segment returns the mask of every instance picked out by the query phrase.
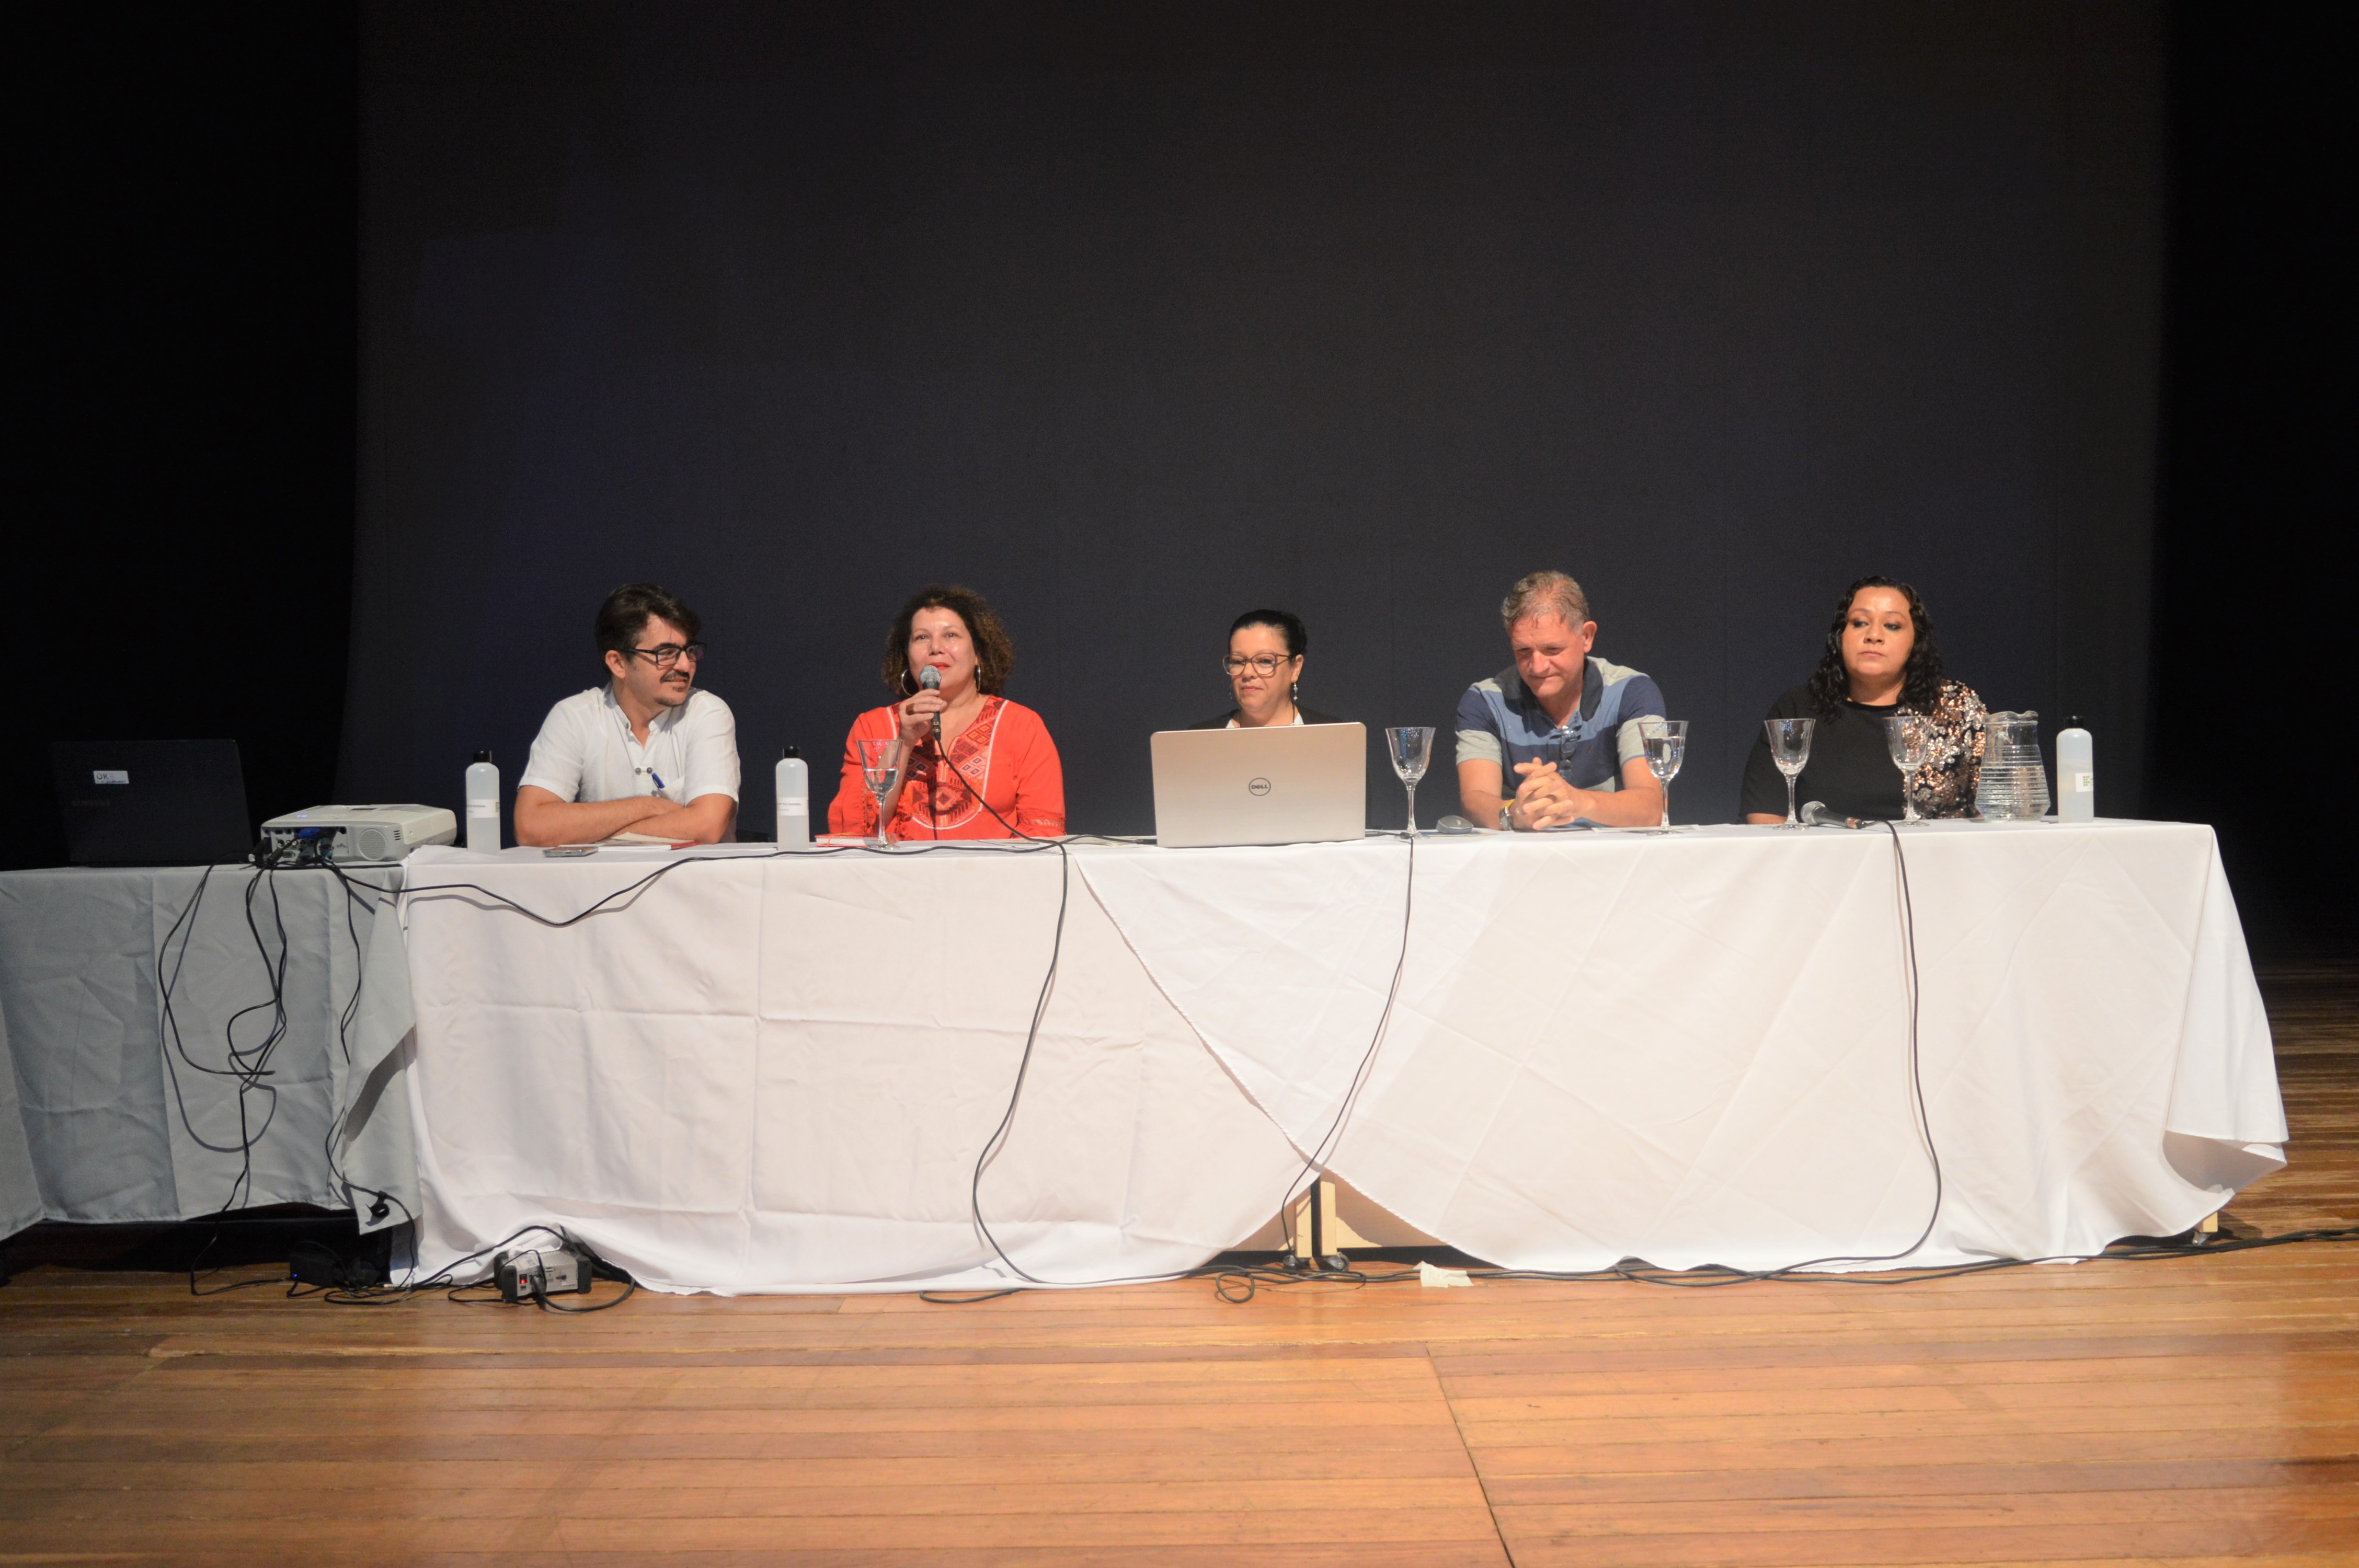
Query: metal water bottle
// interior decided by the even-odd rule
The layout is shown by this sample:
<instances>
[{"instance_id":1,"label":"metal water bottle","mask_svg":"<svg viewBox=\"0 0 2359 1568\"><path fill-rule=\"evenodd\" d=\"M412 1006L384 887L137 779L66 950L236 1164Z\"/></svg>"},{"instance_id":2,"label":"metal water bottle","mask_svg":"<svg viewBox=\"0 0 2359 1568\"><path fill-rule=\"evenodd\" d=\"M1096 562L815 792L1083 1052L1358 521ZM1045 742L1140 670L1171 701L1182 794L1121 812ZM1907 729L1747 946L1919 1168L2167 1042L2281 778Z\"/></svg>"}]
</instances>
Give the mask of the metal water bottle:
<instances>
[{"instance_id":1,"label":"metal water bottle","mask_svg":"<svg viewBox=\"0 0 2359 1568\"><path fill-rule=\"evenodd\" d=\"M777 806L776 841L780 849L809 847L811 842L809 809L810 794L808 767L795 746L787 746L775 768L775 795Z\"/></svg>"},{"instance_id":2,"label":"metal water bottle","mask_svg":"<svg viewBox=\"0 0 2359 1568\"><path fill-rule=\"evenodd\" d=\"M2095 819L2093 750L2093 738L2080 717L2071 717L2057 737L2057 813L2060 822L2084 822Z\"/></svg>"},{"instance_id":3,"label":"metal water bottle","mask_svg":"<svg viewBox=\"0 0 2359 1568\"><path fill-rule=\"evenodd\" d=\"M466 847L472 851L496 853L501 849L500 774L490 750L478 751L465 773Z\"/></svg>"}]
</instances>

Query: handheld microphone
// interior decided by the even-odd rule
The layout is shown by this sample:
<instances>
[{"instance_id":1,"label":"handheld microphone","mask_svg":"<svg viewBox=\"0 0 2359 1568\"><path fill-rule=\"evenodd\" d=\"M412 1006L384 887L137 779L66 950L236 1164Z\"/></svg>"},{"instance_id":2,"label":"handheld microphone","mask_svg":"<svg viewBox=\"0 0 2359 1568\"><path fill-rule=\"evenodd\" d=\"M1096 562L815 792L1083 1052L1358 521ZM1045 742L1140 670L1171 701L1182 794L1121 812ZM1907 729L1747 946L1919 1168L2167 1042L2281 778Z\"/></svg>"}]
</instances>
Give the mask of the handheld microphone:
<instances>
[{"instance_id":1,"label":"handheld microphone","mask_svg":"<svg viewBox=\"0 0 2359 1568\"><path fill-rule=\"evenodd\" d=\"M1820 826L1855 829L1861 828L1864 825L1859 819L1834 816L1822 802L1813 801L1806 804L1799 814L1799 820L1807 826Z\"/></svg>"},{"instance_id":2,"label":"handheld microphone","mask_svg":"<svg viewBox=\"0 0 2359 1568\"><path fill-rule=\"evenodd\" d=\"M938 692L941 685L941 676L938 667L929 665L920 672L919 686L922 690ZM935 715L930 723L931 734L938 740L940 736L940 717Z\"/></svg>"}]
</instances>

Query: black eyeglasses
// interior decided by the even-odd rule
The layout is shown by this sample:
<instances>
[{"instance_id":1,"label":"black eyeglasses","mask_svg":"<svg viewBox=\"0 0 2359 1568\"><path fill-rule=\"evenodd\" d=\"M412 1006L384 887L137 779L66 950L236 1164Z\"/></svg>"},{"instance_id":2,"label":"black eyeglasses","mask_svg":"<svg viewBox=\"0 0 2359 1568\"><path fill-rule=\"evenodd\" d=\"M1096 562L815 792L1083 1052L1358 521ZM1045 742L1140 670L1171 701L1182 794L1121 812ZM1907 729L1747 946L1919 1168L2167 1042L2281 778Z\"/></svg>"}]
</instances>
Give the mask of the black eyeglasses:
<instances>
[{"instance_id":1,"label":"black eyeglasses","mask_svg":"<svg viewBox=\"0 0 2359 1568\"><path fill-rule=\"evenodd\" d=\"M1265 654L1247 657L1231 654L1223 658L1222 666L1225 673L1234 677L1249 666L1258 675L1266 678L1272 676L1286 665L1290 662L1290 658Z\"/></svg>"},{"instance_id":2,"label":"black eyeglasses","mask_svg":"<svg viewBox=\"0 0 2359 1568\"><path fill-rule=\"evenodd\" d=\"M684 656L690 664L700 664L706 653L706 645L700 641L683 645L666 643L650 648L634 648L628 651L636 655L648 659L659 669L669 669L677 665Z\"/></svg>"}]
</instances>

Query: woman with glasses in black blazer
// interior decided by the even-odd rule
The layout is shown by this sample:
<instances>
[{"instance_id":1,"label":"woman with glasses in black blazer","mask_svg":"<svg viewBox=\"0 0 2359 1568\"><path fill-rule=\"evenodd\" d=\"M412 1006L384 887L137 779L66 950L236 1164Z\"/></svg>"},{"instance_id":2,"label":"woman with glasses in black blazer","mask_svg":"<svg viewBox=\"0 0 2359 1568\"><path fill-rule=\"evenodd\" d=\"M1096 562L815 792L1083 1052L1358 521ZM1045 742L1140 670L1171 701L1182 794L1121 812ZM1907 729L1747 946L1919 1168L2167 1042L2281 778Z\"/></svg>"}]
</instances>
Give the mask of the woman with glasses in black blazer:
<instances>
[{"instance_id":1,"label":"woman with glasses in black blazer","mask_svg":"<svg viewBox=\"0 0 2359 1568\"><path fill-rule=\"evenodd\" d=\"M1347 721L1301 706L1298 691L1309 638L1302 621L1288 610L1260 609L1246 611L1234 622L1223 665L1235 704L1228 712L1188 726L1192 729L1247 728L1339 723Z\"/></svg>"}]
</instances>

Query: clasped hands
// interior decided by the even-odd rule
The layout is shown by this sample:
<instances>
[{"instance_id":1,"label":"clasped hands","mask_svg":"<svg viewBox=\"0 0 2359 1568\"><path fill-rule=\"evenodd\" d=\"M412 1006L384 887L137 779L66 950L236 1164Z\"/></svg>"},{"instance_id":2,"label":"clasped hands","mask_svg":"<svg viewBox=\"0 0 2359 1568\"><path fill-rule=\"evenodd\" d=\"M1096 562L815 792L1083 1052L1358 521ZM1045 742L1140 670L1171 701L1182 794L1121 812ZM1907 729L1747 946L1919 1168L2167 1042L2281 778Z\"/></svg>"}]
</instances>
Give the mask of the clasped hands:
<instances>
[{"instance_id":1,"label":"clasped hands","mask_svg":"<svg viewBox=\"0 0 2359 1568\"><path fill-rule=\"evenodd\" d=\"M1593 812L1599 792L1578 789L1562 777L1555 762L1535 760L1515 763L1515 772L1522 777L1510 805L1509 819L1516 829L1536 830L1568 824Z\"/></svg>"}]
</instances>

